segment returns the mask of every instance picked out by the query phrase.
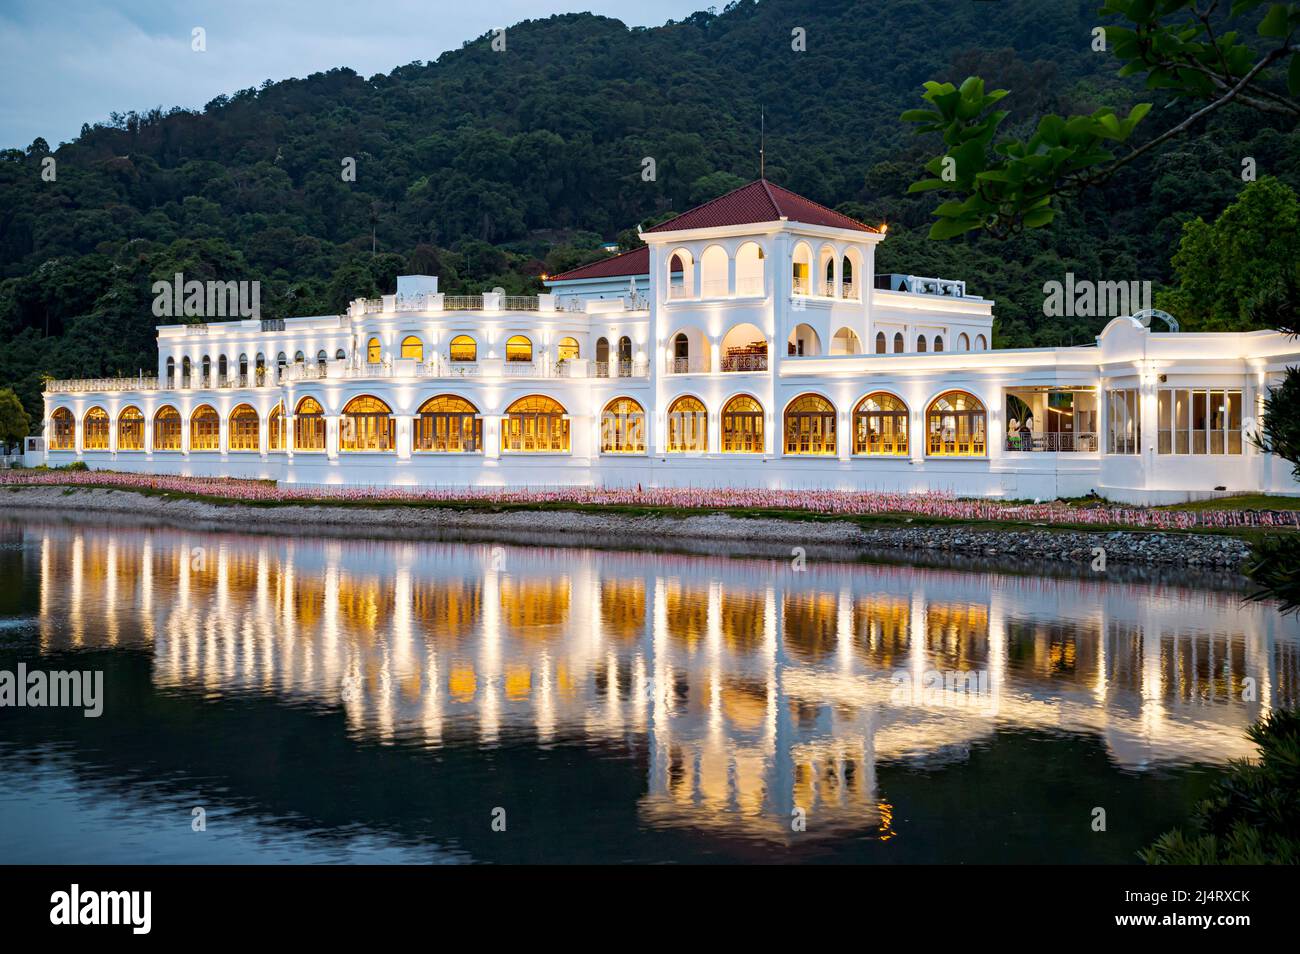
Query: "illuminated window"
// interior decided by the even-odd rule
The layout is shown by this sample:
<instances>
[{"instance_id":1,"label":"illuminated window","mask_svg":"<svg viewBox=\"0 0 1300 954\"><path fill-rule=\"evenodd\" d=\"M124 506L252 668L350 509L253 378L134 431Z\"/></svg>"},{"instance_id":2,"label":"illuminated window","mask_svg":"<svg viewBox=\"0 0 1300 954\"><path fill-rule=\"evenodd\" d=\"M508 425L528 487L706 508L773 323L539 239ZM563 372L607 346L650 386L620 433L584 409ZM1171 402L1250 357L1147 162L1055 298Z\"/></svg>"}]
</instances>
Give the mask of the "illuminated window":
<instances>
[{"instance_id":1,"label":"illuminated window","mask_svg":"<svg viewBox=\"0 0 1300 954\"><path fill-rule=\"evenodd\" d=\"M279 452L285 449L284 431L285 427L285 422L282 403L277 403L272 409L268 416L267 425L267 437L268 451Z\"/></svg>"},{"instance_id":2,"label":"illuminated window","mask_svg":"<svg viewBox=\"0 0 1300 954\"><path fill-rule=\"evenodd\" d=\"M511 362L532 362L532 343L527 337L520 335L510 337L506 344L506 361Z\"/></svg>"},{"instance_id":3,"label":"illuminated window","mask_svg":"<svg viewBox=\"0 0 1300 954\"><path fill-rule=\"evenodd\" d=\"M219 440L220 420L217 411L209 405L202 405L192 412L190 420L190 451L214 451L219 450Z\"/></svg>"},{"instance_id":4,"label":"illuminated window","mask_svg":"<svg viewBox=\"0 0 1300 954\"><path fill-rule=\"evenodd\" d=\"M326 425L322 406L311 397L304 397L298 403L294 416L294 451L324 451L326 447Z\"/></svg>"},{"instance_id":5,"label":"illuminated window","mask_svg":"<svg viewBox=\"0 0 1300 954\"><path fill-rule=\"evenodd\" d=\"M381 362L382 358L382 351L380 342L378 338L370 338L367 347L367 362L371 364L377 364Z\"/></svg>"},{"instance_id":6,"label":"illuminated window","mask_svg":"<svg viewBox=\"0 0 1300 954\"><path fill-rule=\"evenodd\" d=\"M160 408L155 414L153 430L153 447L155 451L180 451L182 447L182 419L176 408L168 405Z\"/></svg>"},{"instance_id":7,"label":"illuminated window","mask_svg":"<svg viewBox=\"0 0 1300 954\"><path fill-rule=\"evenodd\" d=\"M623 453L645 453L645 414L641 404L630 398L617 398L606 406L601 417L601 452L610 454Z\"/></svg>"},{"instance_id":8,"label":"illuminated window","mask_svg":"<svg viewBox=\"0 0 1300 954\"><path fill-rule=\"evenodd\" d=\"M741 395L733 398L725 405L721 413L721 448L722 452L762 453L764 449L764 414L762 406L752 397Z\"/></svg>"},{"instance_id":9,"label":"illuminated window","mask_svg":"<svg viewBox=\"0 0 1300 954\"><path fill-rule=\"evenodd\" d=\"M669 406L666 419L667 423L667 452L707 452L707 413L704 404L694 397L685 396L677 399Z\"/></svg>"},{"instance_id":10,"label":"illuminated window","mask_svg":"<svg viewBox=\"0 0 1300 954\"><path fill-rule=\"evenodd\" d=\"M459 335L451 339L449 353L451 362L473 362L477 360L477 348L475 340L467 335Z\"/></svg>"},{"instance_id":11,"label":"illuminated window","mask_svg":"<svg viewBox=\"0 0 1300 954\"><path fill-rule=\"evenodd\" d=\"M793 400L786 410L784 419L785 453L792 455L822 455L833 456L836 452L836 414L834 406L827 400L819 395L805 394Z\"/></svg>"},{"instance_id":12,"label":"illuminated window","mask_svg":"<svg viewBox=\"0 0 1300 954\"><path fill-rule=\"evenodd\" d=\"M415 423L413 450L418 451L453 453L475 453L482 450L482 421L477 408L465 399L450 395L441 395L426 401L420 408Z\"/></svg>"},{"instance_id":13,"label":"illuminated window","mask_svg":"<svg viewBox=\"0 0 1300 954\"><path fill-rule=\"evenodd\" d=\"M1140 453L1141 430L1140 423L1140 396L1136 389L1107 391L1108 452L1112 454L1132 455Z\"/></svg>"},{"instance_id":14,"label":"illuminated window","mask_svg":"<svg viewBox=\"0 0 1300 954\"><path fill-rule=\"evenodd\" d=\"M570 448L570 429L565 410L562 405L550 398L534 394L516 401L507 409L506 418L502 426L502 450L506 452L537 453L567 453Z\"/></svg>"},{"instance_id":15,"label":"illuminated window","mask_svg":"<svg viewBox=\"0 0 1300 954\"><path fill-rule=\"evenodd\" d=\"M260 447L259 430L259 417L256 410L248 404L241 404L232 410L228 423L228 450L233 451L258 451Z\"/></svg>"},{"instance_id":16,"label":"illuminated window","mask_svg":"<svg viewBox=\"0 0 1300 954\"><path fill-rule=\"evenodd\" d=\"M559 341L557 349L558 360L563 361L579 359L579 345L576 339L572 337L564 337Z\"/></svg>"},{"instance_id":17,"label":"illuminated window","mask_svg":"<svg viewBox=\"0 0 1300 954\"><path fill-rule=\"evenodd\" d=\"M107 412L98 407L94 407L87 411L83 419L83 450L107 450L109 446L109 418Z\"/></svg>"},{"instance_id":18,"label":"illuminated window","mask_svg":"<svg viewBox=\"0 0 1300 954\"><path fill-rule=\"evenodd\" d=\"M931 404L927 412L927 453L933 456L983 456L986 451L986 412L982 403L972 395L961 391L952 391L942 395Z\"/></svg>"},{"instance_id":19,"label":"illuminated window","mask_svg":"<svg viewBox=\"0 0 1300 954\"><path fill-rule=\"evenodd\" d=\"M395 430L391 409L383 401L371 396L360 396L353 399L344 407L340 425L340 449L344 451L390 451L394 450Z\"/></svg>"},{"instance_id":20,"label":"illuminated window","mask_svg":"<svg viewBox=\"0 0 1300 954\"><path fill-rule=\"evenodd\" d=\"M854 454L865 455L908 455L908 410L904 402L895 396L884 392L876 392L865 397L856 407L854 413Z\"/></svg>"},{"instance_id":21,"label":"illuminated window","mask_svg":"<svg viewBox=\"0 0 1300 954\"><path fill-rule=\"evenodd\" d=\"M144 415L136 406L129 406L121 411L118 416L118 436L117 447L119 451L144 451Z\"/></svg>"},{"instance_id":22,"label":"illuminated window","mask_svg":"<svg viewBox=\"0 0 1300 954\"><path fill-rule=\"evenodd\" d=\"M420 338L416 336L406 336L401 343L401 358L408 360L423 361L423 344Z\"/></svg>"},{"instance_id":23,"label":"illuminated window","mask_svg":"<svg viewBox=\"0 0 1300 954\"><path fill-rule=\"evenodd\" d=\"M71 411L66 408L59 408L54 411L51 418L52 432L50 443L50 450L75 450L75 418Z\"/></svg>"},{"instance_id":24,"label":"illuminated window","mask_svg":"<svg viewBox=\"0 0 1300 954\"><path fill-rule=\"evenodd\" d=\"M1161 389L1158 394L1158 450L1159 454L1200 455L1238 455L1242 453L1242 392L1237 390L1191 389Z\"/></svg>"}]
</instances>

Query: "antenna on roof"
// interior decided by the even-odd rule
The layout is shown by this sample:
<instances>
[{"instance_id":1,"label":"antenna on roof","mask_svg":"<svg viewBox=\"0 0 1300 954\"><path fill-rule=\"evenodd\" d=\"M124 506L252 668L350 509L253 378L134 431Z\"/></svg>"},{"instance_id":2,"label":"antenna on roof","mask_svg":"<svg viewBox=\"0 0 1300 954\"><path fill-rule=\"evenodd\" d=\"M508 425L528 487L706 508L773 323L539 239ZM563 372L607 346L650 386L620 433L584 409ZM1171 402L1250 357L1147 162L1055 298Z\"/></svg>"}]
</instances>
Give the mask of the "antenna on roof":
<instances>
[{"instance_id":1,"label":"antenna on roof","mask_svg":"<svg viewBox=\"0 0 1300 954\"><path fill-rule=\"evenodd\" d=\"M760 139L760 179L765 179L765 106L760 106L760 120L761 124Z\"/></svg>"}]
</instances>

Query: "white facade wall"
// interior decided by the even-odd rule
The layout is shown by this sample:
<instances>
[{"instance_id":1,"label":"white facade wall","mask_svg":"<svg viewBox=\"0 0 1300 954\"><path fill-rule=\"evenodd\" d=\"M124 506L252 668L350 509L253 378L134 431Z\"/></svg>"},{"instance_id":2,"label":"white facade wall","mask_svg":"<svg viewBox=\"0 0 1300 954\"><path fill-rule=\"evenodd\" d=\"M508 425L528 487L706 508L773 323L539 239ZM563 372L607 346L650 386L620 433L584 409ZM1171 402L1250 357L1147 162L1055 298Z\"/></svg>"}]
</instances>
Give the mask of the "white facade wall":
<instances>
[{"instance_id":1,"label":"white facade wall","mask_svg":"<svg viewBox=\"0 0 1300 954\"><path fill-rule=\"evenodd\" d=\"M1173 502L1225 492L1300 493L1287 464L1259 452L1245 436L1257 426L1263 394L1300 356L1298 344L1276 333L1210 334L1153 333L1130 318L1114 319L1093 346L989 351L993 303L976 297L874 289L874 246L884 235L779 222L705 230L649 233L648 308L629 296L556 304L561 288L528 306L490 294L467 304L437 293L432 279L403 276L416 298L353 303L348 315L159 328L159 381L52 386L46 395L47 460L52 467L82 459L91 467L141 472L264 478L305 485L435 487L712 486L936 492L1017 499L1097 494L1132 503ZM1164 387L1240 391L1243 423L1240 454L1165 454L1158 452L1158 391ZM1077 390L1096 400L1096 443L1085 449L1022 452L1008 444L1007 391L1046 388ZM444 393L471 401L482 420L483 448L474 454L413 451L412 432L422 403ZM511 453L502 449L503 416L515 399L545 395L564 406L572 436L567 453ZM939 395L962 390L983 404L987 442L980 456L940 456L927 447L927 410ZM907 405L908 453L891 457L854 454L854 410L865 396L884 391ZM782 432L786 407L806 394L818 395L833 405L837 448L832 456L786 454ZM390 406L397 430L394 451L340 451L340 417L349 400L364 394ZM268 450L266 418L281 401L287 417L305 396L325 410L326 450L294 451L289 423L284 451ZM736 395L750 396L763 408L764 447L760 454L723 451L723 408ZM602 452L602 411L623 396L644 408L643 453ZM669 452L667 416L674 400L694 397L707 408L707 450ZM1135 390L1141 436L1124 454L1108 447L1108 390ZM262 426L259 451L229 449L229 413L244 402L255 408ZM189 451L189 414L206 403L221 417L220 451ZM153 415L170 403L184 421L182 451L152 451ZM118 450L116 421L128 405L145 416L145 451ZM93 406L105 409L112 423L108 450L84 448L84 417ZM61 408L76 417L75 447L54 449L52 417ZM530 339L533 362L506 362L506 341L519 334ZM449 343L461 334L474 339L477 361L452 363ZM763 341L765 360L739 360L734 347ZM578 343L579 358L558 365L559 342L569 337ZM404 339L419 339L421 360L401 358ZM260 386L252 378L258 354L269 370ZM599 340L607 343L609 364L596 367ZM380 362L369 361L370 341L379 343ZM685 266L670 282L673 256ZM884 335L887 353L877 354L877 335ZM185 359L191 368L188 388L182 386ZM228 378L216 380L223 356ZM282 353L289 368L275 373ZM205 358L213 377L201 379ZM250 379L239 378L241 357Z\"/></svg>"}]
</instances>

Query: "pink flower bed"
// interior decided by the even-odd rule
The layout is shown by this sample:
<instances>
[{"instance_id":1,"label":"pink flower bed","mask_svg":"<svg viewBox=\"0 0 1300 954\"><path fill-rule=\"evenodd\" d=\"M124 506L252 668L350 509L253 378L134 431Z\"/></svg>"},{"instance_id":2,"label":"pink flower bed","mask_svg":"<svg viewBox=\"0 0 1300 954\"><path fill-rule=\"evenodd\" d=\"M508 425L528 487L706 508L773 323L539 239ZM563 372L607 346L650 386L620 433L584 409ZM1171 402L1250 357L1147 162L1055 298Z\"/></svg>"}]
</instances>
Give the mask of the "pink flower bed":
<instances>
[{"instance_id":1,"label":"pink flower bed","mask_svg":"<svg viewBox=\"0 0 1300 954\"><path fill-rule=\"evenodd\" d=\"M709 510L728 509L775 509L851 515L900 514L959 520L1004 520L1044 524L1065 523L1155 529L1234 528L1300 528L1300 512L1231 510L1173 511L1114 505L1073 507L1055 502L1024 504L962 499L943 493L914 494L846 491L682 488L621 489L606 488L504 489L416 489L381 487L295 487L248 480L132 474L103 471L0 471L0 485L87 485L218 497L235 501L290 503L299 502L348 502L623 505Z\"/></svg>"}]
</instances>

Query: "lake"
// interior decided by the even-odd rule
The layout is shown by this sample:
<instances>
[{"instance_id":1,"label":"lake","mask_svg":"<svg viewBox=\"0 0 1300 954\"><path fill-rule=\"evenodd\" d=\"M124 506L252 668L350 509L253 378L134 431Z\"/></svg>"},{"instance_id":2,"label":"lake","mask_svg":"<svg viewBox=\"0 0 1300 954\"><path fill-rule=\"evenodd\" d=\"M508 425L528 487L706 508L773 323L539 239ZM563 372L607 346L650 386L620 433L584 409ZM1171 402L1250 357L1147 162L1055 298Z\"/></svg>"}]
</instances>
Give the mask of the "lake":
<instances>
[{"instance_id":1,"label":"lake","mask_svg":"<svg viewBox=\"0 0 1300 954\"><path fill-rule=\"evenodd\" d=\"M563 862L1137 862L1135 851L1184 818L1229 760L1252 752L1243 730L1257 717L1300 696L1300 625L1270 604L1245 603L1233 578L1123 572L1052 576L1030 568L928 566L823 554L692 552L260 534L71 522L0 519L0 671L102 673L102 715L88 719L81 707L0 707L0 860L10 863Z\"/></svg>"}]
</instances>

